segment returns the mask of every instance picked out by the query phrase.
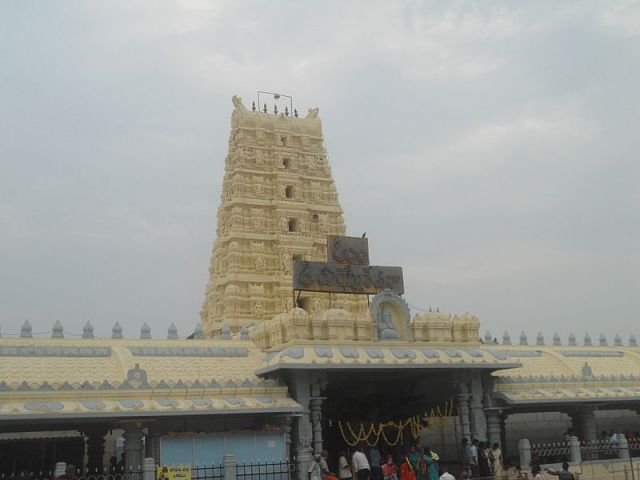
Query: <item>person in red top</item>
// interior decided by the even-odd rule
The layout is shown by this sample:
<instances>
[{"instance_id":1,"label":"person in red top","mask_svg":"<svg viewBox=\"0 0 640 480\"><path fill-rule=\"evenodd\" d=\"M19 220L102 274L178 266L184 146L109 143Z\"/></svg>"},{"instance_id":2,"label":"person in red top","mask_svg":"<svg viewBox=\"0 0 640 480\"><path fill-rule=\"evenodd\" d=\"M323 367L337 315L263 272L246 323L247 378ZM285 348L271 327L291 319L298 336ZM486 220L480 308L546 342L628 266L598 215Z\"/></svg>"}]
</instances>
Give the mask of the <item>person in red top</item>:
<instances>
[{"instance_id":1,"label":"person in red top","mask_svg":"<svg viewBox=\"0 0 640 480\"><path fill-rule=\"evenodd\" d=\"M400 468L400 480L416 480L416 477L414 469L409 459L409 453L406 453Z\"/></svg>"},{"instance_id":2,"label":"person in red top","mask_svg":"<svg viewBox=\"0 0 640 480\"><path fill-rule=\"evenodd\" d=\"M391 454L387 454L385 458L385 462L382 466L382 471L384 480L398 480L397 473L397 466L394 464L393 459Z\"/></svg>"}]
</instances>

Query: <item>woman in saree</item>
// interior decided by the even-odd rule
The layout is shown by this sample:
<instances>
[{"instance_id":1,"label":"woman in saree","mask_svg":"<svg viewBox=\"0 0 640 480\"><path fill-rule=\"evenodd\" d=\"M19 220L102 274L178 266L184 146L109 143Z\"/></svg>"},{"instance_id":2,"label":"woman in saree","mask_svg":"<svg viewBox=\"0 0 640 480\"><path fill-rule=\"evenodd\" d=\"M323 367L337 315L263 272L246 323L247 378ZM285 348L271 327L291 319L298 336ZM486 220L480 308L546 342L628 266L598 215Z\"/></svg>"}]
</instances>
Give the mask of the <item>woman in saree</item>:
<instances>
[{"instance_id":1,"label":"woman in saree","mask_svg":"<svg viewBox=\"0 0 640 480\"><path fill-rule=\"evenodd\" d=\"M400 467L400 480L416 480L415 471L411 463L410 458L410 454L406 453L403 458L402 463Z\"/></svg>"},{"instance_id":2,"label":"woman in saree","mask_svg":"<svg viewBox=\"0 0 640 480\"><path fill-rule=\"evenodd\" d=\"M423 480L424 476L422 475L424 468L424 462L423 457L420 452L419 447L413 446L411 448L411 452L409 456L409 461L413 470L416 480Z\"/></svg>"},{"instance_id":3,"label":"woman in saree","mask_svg":"<svg viewBox=\"0 0 640 480\"><path fill-rule=\"evenodd\" d=\"M429 447L425 447L423 457L426 470L423 480L439 480L439 468L437 463Z\"/></svg>"},{"instance_id":4,"label":"woman in saree","mask_svg":"<svg viewBox=\"0 0 640 480\"><path fill-rule=\"evenodd\" d=\"M498 443L493 443L491 450L491 454L493 463L492 467L493 471L493 475L497 478L501 478L501 477L505 476L505 473L503 461L503 455L500 447Z\"/></svg>"}]
</instances>

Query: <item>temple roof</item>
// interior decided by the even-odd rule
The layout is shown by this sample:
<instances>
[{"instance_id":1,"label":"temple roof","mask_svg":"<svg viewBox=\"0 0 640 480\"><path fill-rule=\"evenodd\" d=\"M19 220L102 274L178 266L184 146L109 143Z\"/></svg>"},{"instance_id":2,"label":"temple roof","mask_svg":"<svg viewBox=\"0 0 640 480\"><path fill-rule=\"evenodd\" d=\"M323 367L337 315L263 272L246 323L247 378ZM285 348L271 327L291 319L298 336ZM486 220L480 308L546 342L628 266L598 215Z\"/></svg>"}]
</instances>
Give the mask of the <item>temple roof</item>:
<instances>
[{"instance_id":1,"label":"temple roof","mask_svg":"<svg viewBox=\"0 0 640 480\"><path fill-rule=\"evenodd\" d=\"M640 399L640 351L637 347L607 346L568 346L564 345L544 346L518 346L496 345L487 350L522 364L517 369L494 371L496 397L511 405L599 401L622 402Z\"/></svg>"},{"instance_id":2,"label":"temple roof","mask_svg":"<svg viewBox=\"0 0 640 480\"><path fill-rule=\"evenodd\" d=\"M278 352L273 352L266 357L266 364L257 371L261 374L283 369L382 369L399 367L417 369L466 369L477 368L490 369L513 368L520 365L515 361L494 355L489 351L482 350L479 345L449 344L432 344L413 342L377 342L367 344L348 344L300 345L288 347Z\"/></svg>"},{"instance_id":3,"label":"temple roof","mask_svg":"<svg viewBox=\"0 0 640 480\"><path fill-rule=\"evenodd\" d=\"M2 338L0 342L0 419L116 416L121 417L133 416L261 412L295 412L301 410L301 406L289 397L286 386L279 386L276 381L262 379L255 375L255 370L262 365L262 355L249 340L126 340Z\"/></svg>"},{"instance_id":4,"label":"temple roof","mask_svg":"<svg viewBox=\"0 0 640 480\"><path fill-rule=\"evenodd\" d=\"M291 369L323 370L408 369L436 370L449 369L483 369L493 373L496 401L513 407L574 402L598 402L617 403L640 400L640 350L637 346L515 345L482 344L478 342L370 341L325 340L289 343L275 349L262 349L251 340L236 338L231 339L173 340L0 338L0 420L30 418L121 417L198 414L275 412L291 413L302 411L302 407L290 397L287 387L266 376L272 372Z\"/></svg>"}]
</instances>

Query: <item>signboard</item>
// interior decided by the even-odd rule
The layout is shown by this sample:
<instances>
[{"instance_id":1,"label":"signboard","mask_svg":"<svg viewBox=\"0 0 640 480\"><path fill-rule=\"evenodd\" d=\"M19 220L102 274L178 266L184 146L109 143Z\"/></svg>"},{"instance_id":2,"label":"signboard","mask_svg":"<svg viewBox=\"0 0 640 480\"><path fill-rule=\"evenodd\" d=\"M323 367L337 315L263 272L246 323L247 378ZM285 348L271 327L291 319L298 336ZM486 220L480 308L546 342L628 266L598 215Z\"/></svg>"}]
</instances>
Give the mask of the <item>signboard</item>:
<instances>
[{"instance_id":1,"label":"signboard","mask_svg":"<svg viewBox=\"0 0 640 480\"><path fill-rule=\"evenodd\" d=\"M332 263L360 265L369 265L368 239L359 237L337 236L328 236L327 243L327 262Z\"/></svg>"},{"instance_id":2,"label":"signboard","mask_svg":"<svg viewBox=\"0 0 640 480\"><path fill-rule=\"evenodd\" d=\"M400 295L404 293L402 267L373 266L353 264L341 264L321 262L303 261L295 260L293 266L293 289L298 290L333 293L366 294L374 294L386 289Z\"/></svg>"},{"instance_id":3,"label":"signboard","mask_svg":"<svg viewBox=\"0 0 640 480\"><path fill-rule=\"evenodd\" d=\"M191 465L180 465L178 466L169 466L157 467L157 480L191 480L192 477L191 472Z\"/></svg>"}]
</instances>

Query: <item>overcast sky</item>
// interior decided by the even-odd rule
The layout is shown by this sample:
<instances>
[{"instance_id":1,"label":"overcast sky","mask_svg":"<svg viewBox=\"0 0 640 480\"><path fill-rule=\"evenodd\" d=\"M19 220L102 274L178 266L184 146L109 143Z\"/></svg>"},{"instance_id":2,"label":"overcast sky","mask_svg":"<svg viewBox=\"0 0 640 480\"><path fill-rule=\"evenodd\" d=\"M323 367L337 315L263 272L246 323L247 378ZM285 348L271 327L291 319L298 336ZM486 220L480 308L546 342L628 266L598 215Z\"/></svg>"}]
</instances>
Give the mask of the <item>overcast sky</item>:
<instances>
[{"instance_id":1,"label":"overcast sky","mask_svg":"<svg viewBox=\"0 0 640 480\"><path fill-rule=\"evenodd\" d=\"M78 1L42 2L19 0L0 2L0 327L3 336L17 333L26 318L43 336L58 319L70 334L78 334L89 319L99 335L109 335L115 320L123 326L125 336L136 337L143 322L149 323L154 337L163 338L171 322L186 336L197 322L207 280L232 112L231 96L238 93L249 106L259 89L290 94L300 112L319 106L328 153L350 234L368 233L373 263L402 266L412 315L430 307L453 313L474 312L483 326L500 337L506 328L514 338L524 329L532 341L537 332L584 335L640 333L640 4L636 2L336 2Z\"/></svg>"}]
</instances>

